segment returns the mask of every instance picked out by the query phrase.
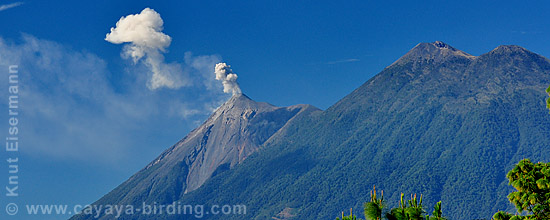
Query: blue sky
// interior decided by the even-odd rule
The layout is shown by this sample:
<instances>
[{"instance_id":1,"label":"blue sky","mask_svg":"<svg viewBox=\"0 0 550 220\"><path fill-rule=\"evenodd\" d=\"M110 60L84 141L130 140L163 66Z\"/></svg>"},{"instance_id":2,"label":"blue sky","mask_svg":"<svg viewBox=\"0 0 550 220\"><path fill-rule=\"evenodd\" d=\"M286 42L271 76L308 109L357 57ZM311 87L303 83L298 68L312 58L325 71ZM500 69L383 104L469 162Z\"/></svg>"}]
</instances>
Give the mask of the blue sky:
<instances>
[{"instance_id":1,"label":"blue sky","mask_svg":"<svg viewBox=\"0 0 550 220\"><path fill-rule=\"evenodd\" d=\"M281 106L306 103L325 109L349 93L404 54L418 43L440 40L473 55L480 55L500 45L519 45L546 57L550 57L550 4L542 1L459 1L211 1L1 1L0 6L0 65L3 113L7 111L7 65L20 65L21 108L21 148L17 155L20 159L20 195L15 201L2 196L1 211L8 202L16 201L21 204L88 204L96 200L132 175L206 119L211 110L231 96L222 92L221 82L214 80L214 64L222 61L228 63L239 77L238 81L243 92L253 99ZM146 86L151 72L144 62L135 63L121 56L124 45L105 42L105 36L122 16L139 13L147 6L160 14L164 23L162 32L171 37L171 43L163 54L165 63L176 66L189 77L190 85L176 89L164 88L152 90ZM25 219L59 219L59 216L26 216ZM9 116L5 113L0 116L7 135ZM2 165L2 183L7 183L7 169Z\"/></svg>"}]
</instances>

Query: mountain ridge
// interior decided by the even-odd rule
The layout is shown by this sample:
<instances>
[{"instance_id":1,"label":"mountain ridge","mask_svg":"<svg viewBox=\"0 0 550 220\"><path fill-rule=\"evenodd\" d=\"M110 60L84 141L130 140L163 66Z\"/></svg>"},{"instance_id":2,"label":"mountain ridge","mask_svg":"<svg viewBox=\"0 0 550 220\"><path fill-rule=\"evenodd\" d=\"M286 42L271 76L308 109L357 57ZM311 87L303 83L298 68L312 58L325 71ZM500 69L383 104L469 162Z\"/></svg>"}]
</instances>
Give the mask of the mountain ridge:
<instances>
[{"instance_id":1,"label":"mountain ridge","mask_svg":"<svg viewBox=\"0 0 550 220\"><path fill-rule=\"evenodd\" d=\"M212 137L211 131L217 129L212 126L222 127L219 123L228 127L223 128L223 133L221 139L214 135L214 143L221 146L222 153L215 150L205 151L203 156L196 152L191 152L193 156L199 156L193 160L201 159L212 165L206 166L189 161L190 171L187 181L187 186L185 193L194 190L202 185L218 167L225 163L229 163L229 169L245 160L248 156L258 149L260 145L279 130L288 120L292 119L295 115L310 111L319 110L311 105L295 105L287 107L277 107L268 103L254 101L244 94L235 94L226 102L219 107L215 111L197 130L202 130L205 132L192 132L178 143L185 142L198 136L202 137L200 145L204 145L208 143ZM285 114L282 119L268 118L269 122L261 118L259 124L254 124L256 119L257 114L275 113ZM174 152L178 146L177 144L165 153L163 153L164 157L156 159L161 161L165 156ZM251 134L248 126L258 126ZM277 122L281 124L276 125L264 124L269 123ZM234 129L239 130L240 134L232 133ZM198 175L197 179L189 178L194 175ZM189 152L183 152L180 156L187 155ZM225 146L231 146L227 152ZM258 134L253 132L267 133L269 134ZM172 160L179 160L180 157L176 157ZM245 138L239 142L238 138ZM220 147L211 147L215 149ZM234 146L238 148L230 148Z\"/></svg>"},{"instance_id":2,"label":"mountain ridge","mask_svg":"<svg viewBox=\"0 0 550 220\"><path fill-rule=\"evenodd\" d=\"M298 218L328 219L336 217L338 212L352 207L360 210L373 184L391 193L387 197L391 204L399 200L399 193L422 193L428 204L441 199L450 217L456 219L488 218L498 210L510 208L505 195L512 189L506 185L505 173L522 157L529 157L535 160L549 160L550 150L543 148L550 143L544 134L550 131L550 124L544 104L546 96L544 90L550 82L548 59L530 52L529 61L515 55L507 58L525 61L518 72L507 60L492 60L491 56L479 56L474 59L460 59L447 63L425 63L414 68L409 63L406 69L399 65L390 66L326 110L316 116L288 126L303 129L298 133L287 136L281 141L267 143L266 150L251 155L258 159L246 161L242 168L232 171L233 175L216 178L196 194L205 199L214 186L229 187L230 181L224 182L224 177L234 181L251 172L247 167L263 173L273 173L266 164L288 163L290 168L280 172L291 174L297 172L296 176L284 178L280 175L266 180L252 177L247 179L249 185L258 185L265 188L280 189L282 196L251 187L231 187L220 195L244 192L252 195L231 200L211 198L206 201L241 202L258 208L252 211L255 219L269 218L288 207L299 210ZM477 200L488 201L474 212L469 212L460 208ZM280 202L255 200L249 197L263 196ZM417 162L418 158L432 158L435 163ZM310 199L302 199L292 194L308 194ZM301 158L301 164L293 163L287 158ZM477 190L484 193L477 198L472 196ZM324 187L337 189L324 192ZM189 197L186 201L199 201ZM358 185L352 179L363 183ZM477 181L481 185L471 185ZM469 177L465 171L472 172Z\"/></svg>"},{"instance_id":3,"label":"mountain ridge","mask_svg":"<svg viewBox=\"0 0 550 220\"><path fill-rule=\"evenodd\" d=\"M153 204L157 201L172 201L199 188L206 180L221 173L231 169L238 164L243 162L247 157L259 149L260 145L281 129L287 122L295 117L320 110L310 105L295 105L287 107L277 107L267 103L254 101L244 94L236 94L214 111L212 115L200 126L195 129L175 144L163 152L155 159L123 183L93 204L130 204L137 207L141 205L138 201L149 201ZM72 217L77 219L85 217L84 215ZM110 216L103 216L99 219L109 219Z\"/></svg>"},{"instance_id":4,"label":"mountain ridge","mask_svg":"<svg viewBox=\"0 0 550 220\"><path fill-rule=\"evenodd\" d=\"M396 64L401 64L409 62L418 63L416 62L424 63L428 63L432 62L439 63L444 62L450 59L475 59L475 56L469 54L463 51L457 49L441 41L436 41L431 43L420 43L418 44L404 55L389 66L390 67Z\"/></svg>"},{"instance_id":5,"label":"mountain ridge","mask_svg":"<svg viewBox=\"0 0 550 220\"><path fill-rule=\"evenodd\" d=\"M546 137L550 129L550 119L545 108L545 89L550 82L550 62L545 58L522 48L503 46L476 57L470 56L442 42L420 44L325 111L314 111L294 117L260 146L260 150L252 154L238 166L216 174L197 190L170 200L188 204L246 204L248 208L247 216L208 215L208 219L269 219L287 210L293 210L295 218L334 219L341 211L350 208L361 210L373 185L385 190L388 205L395 205L401 193L423 193L427 207L442 199L445 214L452 219L490 218L495 211L511 208L505 196L511 190L505 178L506 171L521 158L528 157L534 160L550 160L550 141ZM178 216L163 215L160 219L178 219ZM462 208L475 203L478 208L474 210ZM147 216L137 216L130 219L148 219ZM109 196L116 199L116 192Z\"/></svg>"}]
</instances>

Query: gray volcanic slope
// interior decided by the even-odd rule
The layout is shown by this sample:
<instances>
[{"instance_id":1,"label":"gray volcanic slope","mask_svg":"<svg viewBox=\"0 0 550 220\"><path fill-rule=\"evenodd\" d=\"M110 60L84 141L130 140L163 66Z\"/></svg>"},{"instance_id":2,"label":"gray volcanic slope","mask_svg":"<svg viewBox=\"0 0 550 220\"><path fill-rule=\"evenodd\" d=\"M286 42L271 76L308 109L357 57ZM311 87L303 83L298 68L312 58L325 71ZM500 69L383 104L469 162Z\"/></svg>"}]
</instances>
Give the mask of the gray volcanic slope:
<instances>
[{"instance_id":1,"label":"gray volcanic slope","mask_svg":"<svg viewBox=\"0 0 550 220\"><path fill-rule=\"evenodd\" d=\"M306 114L320 110L310 105L296 105L288 107L277 107L267 103L255 102L242 93L234 96L220 107L199 127L192 131L184 138L163 153L159 157L114 190L99 200L96 204L109 204L113 205L122 204L131 204L137 207L143 202L162 202L174 200L200 187L208 179L217 173L230 169L243 161L251 154L258 150L260 146L292 119L302 114ZM113 216L107 216L101 219L108 219Z\"/></svg>"},{"instance_id":2,"label":"gray volcanic slope","mask_svg":"<svg viewBox=\"0 0 550 220\"><path fill-rule=\"evenodd\" d=\"M400 192L424 194L424 205L429 212L435 201L443 200L443 213L451 219L489 219L496 211L511 208L506 196L512 189L505 178L507 171L522 158L530 158L534 161L550 161L550 116L545 106L546 95L544 91L550 83L550 60L518 46L500 46L490 52L476 57L454 48L442 42L420 44L361 86L325 111L317 111L297 116L263 143L261 149L232 169L218 172L195 191L185 194L165 189L160 191L154 187L157 181L177 183L186 181L177 179L187 175L188 163L181 163L181 170L155 165L139 173L171 172L170 179L154 178L138 183L154 185L139 197L131 197L134 202L155 201L167 204L176 201L186 204L222 205L246 204L247 215L206 215L207 219L335 219L342 210L362 210L362 204L367 201L373 185L384 190L388 207L398 204ZM160 215L156 216L134 215L124 219L190 219L195 216ZM126 198L120 186L97 203L104 204ZM88 216L80 216L74 219L93 219Z\"/></svg>"}]
</instances>

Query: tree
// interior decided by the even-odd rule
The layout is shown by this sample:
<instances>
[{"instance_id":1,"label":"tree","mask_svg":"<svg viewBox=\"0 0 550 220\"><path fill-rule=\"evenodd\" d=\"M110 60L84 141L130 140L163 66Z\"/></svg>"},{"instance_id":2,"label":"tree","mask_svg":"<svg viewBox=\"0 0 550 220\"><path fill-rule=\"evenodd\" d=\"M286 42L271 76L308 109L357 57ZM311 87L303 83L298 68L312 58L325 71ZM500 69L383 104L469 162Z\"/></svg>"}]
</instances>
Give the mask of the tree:
<instances>
[{"instance_id":1,"label":"tree","mask_svg":"<svg viewBox=\"0 0 550 220\"><path fill-rule=\"evenodd\" d=\"M400 201L399 206L398 208L392 208L389 213L386 213L386 218L389 220L408 220L407 216L406 211L405 211L407 207L405 202L404 201L404 195L405 194L401 193L401 197Z\"/></svg>"},{"instance_id":2,"label":"tree","mask_svg":"<svg viewBox=\"0 0 550 220\"><path fill-rule=\"evenodd\" d=\"M357 219L357 217L353 215L353 212L351 208L350 211L350 215L348 216L344 216L344 212L342 212L342 217L341 219L337 217L336 220L360 220L362 219Z\"/></svg>"},{"instance_id":3,"label":"tree","mask_svg":"<svg viewBox=\"0 0 550 220\"><path fill-rule=\"evenodd\" d=\"M513 216L512 214L502 211L500 211L496 213L495 214L493 217L494 220L510 220Z\"/></svg>"},{"instance_id":4,"label":"tree","mask_svg":"<svg viewBox=\"0 0 550 220\"><path fill-rule=\"evenodd\" d=\"M550 109L550 98L548 98L546 102L547 104L547 108ZM549 86L546 90L546 92L550 97L550 88Z\"/></svg>"},{"instance_id":5,"label":"tree","mask_svg":"<svg viewBox=\"0 0 550 220\"><path fill-rule=\"evenodd\" d=\"M405 202L403 193L401 193L401 198L400 203L398 208L391 209L389 213L386 213L386 218L389 220L424 220L424 213L426 213L422 206L422 194L418 200L416 194L411 196L411 200ZM407 205L408 202L408 206Z\"/></svg>"},{"instance_id":6,"label":"tree","mask_svg":"<svg viewBox=\"0 0 550 220\"><path fill-rule=\"evenodd\" d=\"M381 191L381 198L377 200L377 194L375 186L373 186L373 191L371 191L371 198L370 202L365 203L364 206L364 210L365 218L368 220L381 220L382 218L382 214L384 207L383 195L383 191Z\"/></svg>"},{"instance_id":7,"label":"tree","mask_svg":"<svg viewBox=\"0 0 550 220\"><path fill-rule=\"evenodd\" d=\"M440 201L439 202L438 201L434 207L433 216L434 217L428 217L427 220L447 220L446 218L442 216L441 201Z\"/></svg>"},{"instance_id":8,"label":"tree","mask_svg":"<svg viewBox=\"0 0 550 220\"><path fill-rule=\"evenodd\" d=\"M528 159L523 159L506 175L509 180L509 184L513 186L517 191L513 192L508 195L510 202L514 204L517 209L518 214L514 215L501 211L496 213L493 217L496 220L517 220L521 219L526 220L545 220L550 219L550 163L541 163L541 162L534 164ZM527 215L521 216L522 212L527 212Z\"/></svg>"},{"instance_id":9,"label":"tree","mask_svg":"<svg viewBox=\"0 0 550 220\"><path fill-rule=\"evenodd\" d=\"M442 217L441 200L434 207L433 217L423 215L427 212L423 209L422 200L422 194L418 198L416 194L411 195L411 200L405 201L403 192L401 195L401 199L398 207L385 212L385 203L383 199L383 191L382 191L379 199L375 187L375 185L370 195L370 201L364 204L364 212L366 220L382 220L384 216L388 220L448 220L444 217ZM341 213L341 219L336 217L336 220L356 220L356 216L354 216L352 211L350 208L350 216L344 216L344 212Z\"/></svg>"}]
</instances>

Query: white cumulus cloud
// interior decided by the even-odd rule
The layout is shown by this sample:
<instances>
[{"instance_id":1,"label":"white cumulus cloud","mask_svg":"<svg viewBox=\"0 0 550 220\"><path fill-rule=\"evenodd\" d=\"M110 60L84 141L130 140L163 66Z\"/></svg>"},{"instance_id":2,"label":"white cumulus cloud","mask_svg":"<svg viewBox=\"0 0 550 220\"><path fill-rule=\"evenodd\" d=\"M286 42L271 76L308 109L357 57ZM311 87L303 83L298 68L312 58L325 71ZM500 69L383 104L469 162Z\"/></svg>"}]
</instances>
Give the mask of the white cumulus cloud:
<instances>
[{"instance_id":1,"label":"white cumulus cloud","mask_svg":"<svg viewBox=\"0 0 550 220\"><path fill-rule=\"evenodd\" d=\"M205 81L184 91L163 90L151 91L145 86L148 79L143 75L132 74L148 67L142 65L132 69L116 72L120 79L113 79L114 72L108 68L108 62L97 55L86 51L77 51L68 46L56 42L40 39L30 35L25 35L16 44L12 39L0 38L0 78L8 79L8 70L10 65L18 65L20 85L21 114L25 116L20 122L25 131L21 133L21 139L25 140L26 146L21 153L42 157L46 156L61 160L72 159L107 164L126 164L137 157L148 157L146 152L155 153L155 149L159 150L167 147L162 142L148 137L162 135L178 138L181 133L194 128L195 122L203 122L227 97L222 95L221 86L214 78L212 70L216 63L221 62L221 57L214 55L195 56L187 52L183 61L177 64L196 81ZM8 80L0 81L0 90L7 91ZM0 99L8 100L9 92L0 93ZM0 121L7 121L8 114L0 115ZM0 106L7 109L7 102L2 102Z\"/></svg>"},{"instance_id":2,"label":"white cumulus cloud","mask_svg":"<svg viewBox=\"0 0 550 220\"><path fill-rule=\"evenodd\" d=\"M139 13L120 18L115 27L111 28L110 33L106 34L106 41L116 44L129 43L124 46L122 54L123 58L131 58L136 63L143 59L144 62L150 70L152 74L148 82L148 88L152 90L158 89L164 87L172 89L176 89L190 85L188 78L182 70L181 65L174 63L166 63L163 55L171 43L171 37L162 32L164 23L159 13L150 8L146 8Z\"/></svg>"}]
</instances>

